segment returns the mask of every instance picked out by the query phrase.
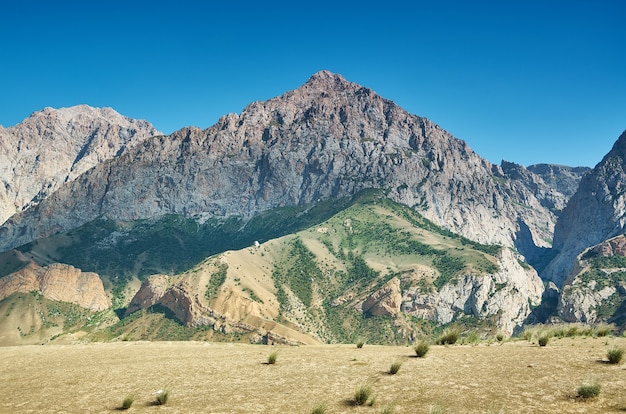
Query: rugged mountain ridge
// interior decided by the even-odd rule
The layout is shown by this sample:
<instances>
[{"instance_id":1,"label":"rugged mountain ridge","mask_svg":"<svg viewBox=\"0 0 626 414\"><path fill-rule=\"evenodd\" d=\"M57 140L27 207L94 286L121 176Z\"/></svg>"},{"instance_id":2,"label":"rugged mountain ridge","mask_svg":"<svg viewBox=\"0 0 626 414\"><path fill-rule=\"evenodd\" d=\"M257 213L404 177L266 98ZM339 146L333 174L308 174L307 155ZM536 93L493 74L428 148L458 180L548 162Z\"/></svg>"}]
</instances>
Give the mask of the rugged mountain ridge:
<instances>
[{"instance_id":1,"label":"rugged mountain ridge","mask_svg":"<svg viewBox=\"0 0 626 414\"><path fill-rule=\"evenodd\" d=\"M594 169L583 177L576 192L570 199L562 213L555 227L553 249L557 254L542 274L544 278L554 281L557 285L561 286L574 276L576 257L586 249L618 235L624 232L626 221L626 156L626 130L618 139L611 150Z\"/></svg>"},{"instance_id":2,"label":"rugged mountain ridge","mask_svg":"<svg viewBox=\"0 0 626 414\"><path fill-rule=\"evenodd\" d=\"M509 179L500 167L480 158L463 141L456 139L429 120L410 114L366 88L347 81L339 75L323 71L314 75L300 88L268 101L251 103L240 115L228 114L209 129L186 128L166 137L155 137L142 142L110 162L102 163L61 188L38 205L11 218L0 230L1 248L5 250L54 233L66 231L99 217L130 221L172 213L203 220L214 217L249 216L277 207L316 202L323 199L345 197L365 188L384 188L392 199L415 208L432 221L474 240L517 247L523 253L537 246L549 246L555 216L521 182Z\"/></svg>"},{"instance_id":3,"label":"rugged mountain ridge","mask_svg":"<svg viewBox=\"0 0 626 414\"><path fill-rule=\"evenodd\" d=\"M14 214L35 205L67 182L71 181L94 166L119 155L145 138L159 134L157 130L147 121L137 120L122 116L111 108L93 108L86 105L79 105L74 107L57 109L49 107L34 113L20 124L7 128L0 127L0 224Z\"/></svg>"}]
</instances>

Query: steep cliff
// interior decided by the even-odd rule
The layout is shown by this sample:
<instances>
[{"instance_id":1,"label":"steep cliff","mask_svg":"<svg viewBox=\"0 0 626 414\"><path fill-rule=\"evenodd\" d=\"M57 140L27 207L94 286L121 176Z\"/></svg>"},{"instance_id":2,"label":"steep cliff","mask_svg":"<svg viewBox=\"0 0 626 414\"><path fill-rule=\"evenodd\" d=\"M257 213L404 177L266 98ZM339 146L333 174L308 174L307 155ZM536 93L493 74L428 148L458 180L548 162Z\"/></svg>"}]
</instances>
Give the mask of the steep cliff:
<instances>
[{"instance_id":1,"label":"steep cliff","mask_svg":"<svg viewBox=\"0 0 626 414\"><path fill-rule=\"evenodd\" d=\"M59 109L47 108L35 113L19 124L8 128L0 128L0 224L14 214L37 204L65 183L71 181L92 167L108 159L114 158L144 139L159 133L150 123L125 117L109 108L94 108L84 105Z\"/></svg>"},{"instance_id":2,"label":"steep cliff","mask_svg":"<svg viewBox=\"0 0 626 414\"><path fill-rule=\"evenodd\" d=\"M598 323L602 322L623 325L626 321L626 239L625 235L619 235L588 249L582 254L578 256L570 276L563 287L557 310L558 316L568 322Z\"/></svg>"},{"instance_id":3,"label":"steep cliff","mask_svg":"<svg viewBox=\"0 0 626 414\"><path fill-rule=\"evenodd\" d=\"M55 264L44 267L39 266L31 262L19 271L0 278L0 300L16 293L29 293L34 291L51 300L72 303L93 311L101 311L109 308L110 302L105 293L102 281L96 273L84 272L71 266L60 264Z\"/></svg>"},{"instance_id":4,"label":"steep cliff","mask_svg":"<svg viewBox=\"0 0 626 414\"><path fill-rule=\"evenodd\" d=\"M394 200L415 208L432 221L474 240L517 247L523 253L535 246L549 246L555 217L520 181L508 178L500 168L480 158L463 141L456 139L429 120L410 114L366 88L347 81L339 75L324 71L314 75L300 88L268 101L251 103L240 115L229 114L209 129L186 128L169 136L147 139L110 162L102 163L61 188L39 204L13 217L0 228L0 248L5 250L45 236L70 230L99 217L128 221L156 217L169 213L195 218L201 222L209 218L238 216L249 217L276 207L297 205L352 195L365 188L382 188Z\"/></svg>"},{"instance_id":5,"label":"steep cliff","mask_svg":"<svg viewBox=\"0 0 626 414\"><path fill-rule=\"evenodd\" d=\"M618 139L611 150L594 169L582 178L577 191L571 198L560 216L555 228L553 248L558 253L543 273L543 277L553 281L558 285L562 285L567 279L573 275L576 258L584 249L598 244L608 239L623 233L626 222L626 131Z\"/></svg>"}]
</instances>

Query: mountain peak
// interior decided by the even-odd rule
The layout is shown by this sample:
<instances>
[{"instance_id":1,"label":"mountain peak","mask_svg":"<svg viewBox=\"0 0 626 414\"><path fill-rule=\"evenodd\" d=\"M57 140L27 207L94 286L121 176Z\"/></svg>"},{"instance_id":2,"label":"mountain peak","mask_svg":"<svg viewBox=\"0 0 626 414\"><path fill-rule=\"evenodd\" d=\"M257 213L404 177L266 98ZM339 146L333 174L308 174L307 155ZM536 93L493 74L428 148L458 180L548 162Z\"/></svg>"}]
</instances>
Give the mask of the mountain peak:
<instances>
[{"instance_id":1,"label":"mountain peak","mask_svg":"<svg viewBox=\"0 0 626 414\"><path fill-rule=\"evenodd\" d=\"M346 80L342 75L331 72L327 70L321 70L312 75L309 79L304 86L313 88L318 89L324 89L343 90L350 86L356 85Z\"/></svg>"}]
</instances>

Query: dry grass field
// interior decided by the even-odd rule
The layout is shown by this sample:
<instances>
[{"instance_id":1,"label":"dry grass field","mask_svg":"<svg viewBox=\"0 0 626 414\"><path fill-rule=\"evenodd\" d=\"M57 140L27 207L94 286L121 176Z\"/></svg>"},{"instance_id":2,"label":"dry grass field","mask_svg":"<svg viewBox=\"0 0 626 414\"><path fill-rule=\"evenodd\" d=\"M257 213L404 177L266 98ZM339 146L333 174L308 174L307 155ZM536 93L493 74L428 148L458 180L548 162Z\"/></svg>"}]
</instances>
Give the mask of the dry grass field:
<instances>
[{"instance_id":1,"label":"dry grass field","mask_svg":"<svg viewBox=\"0 0 626 414\"><path fill-rule=\"evenodd\" d=\"M626 338L578 338L552 339L546 348L525 341L472 345L432 346L425 358L416 358L411 347L376 346L367 344L360 350L354 345L317 345L293 347L196 342L129 342L7 347L0 348L0 378L3 388L0 398L0 411L4 413L109 413L118 411L123 399L130 394L137 396L129 412L148 413L309 413L316 404L325 404L327 413L396 413L595 413L626 412L626 364L612 365L605 362L607 350L613 345L626 348ZM352 401L357 386L370 383L376 401L373 406L355 406ZM586 381L596 381L602 386L599 397L585 402L575 397L577 388ZM165 405L154 405L156 390L169 389L170 397ZM396 375L387 374L392 363L401 360L403 364ZM278 350L276 365L267 364L268 356Z\"/></svg>"}]
</instances>

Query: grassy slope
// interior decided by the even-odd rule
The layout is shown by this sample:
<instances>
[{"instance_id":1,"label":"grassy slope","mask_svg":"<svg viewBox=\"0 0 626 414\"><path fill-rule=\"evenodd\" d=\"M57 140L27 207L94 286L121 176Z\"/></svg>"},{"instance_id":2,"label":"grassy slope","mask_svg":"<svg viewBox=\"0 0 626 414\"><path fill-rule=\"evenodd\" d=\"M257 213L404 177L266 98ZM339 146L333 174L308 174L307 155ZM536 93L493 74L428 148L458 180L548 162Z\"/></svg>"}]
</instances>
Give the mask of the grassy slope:
<instances>
[{"instance_id":1,"label":"grassy slope","mask_svg":"<svg viewBox=\"0 0 626 414\"><path fill-rule=\"evenodd\" d=\"M165 217L158 222L118 223L100 221L72 232L25 246L22 250L42 261L44 257L65 260L86 270L100 270L109 275L115 269L142 269L139 276L148 271L186 269L172 280L172 284L185 280L199 290L198 294L215 310L234 319L267 329L278 322L288 328L311 333L322 342L353 342L358 338L380 343L404 343L408 333L431 334L434 327L429 323L408 318L366 317L357 308L360 302L394 276L401 277L403 290L417 283L421 289L434 290L453 279L459 271L481 272L497 270L493 255L499 247L479 245L437 227L406 207L393 203L375 191L368 191L353 199L302 208L280 209L266 213L244 225L236 220L211 229L216 223L197 224L174 216ZM115 338L142 339L178 339L247 340L248 336L234 333L220 335L206 329L184 329L169 312L156 308L144 315L132 315L136 320L122 320L104 332L89 330L93 339L100 340ZM121 298L138 288L136 281L127 286L128 274L105 277L105 284L112 293L117 306L123 305ZM228 246L248 246L205 259L204 253ZM273 239L255 248L251 242L298 229L295 233ZM219 270L223 264L227 269L222 275Z\"/></svg>"}]
</instances>

